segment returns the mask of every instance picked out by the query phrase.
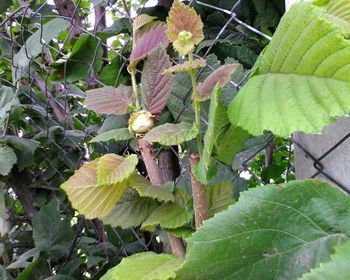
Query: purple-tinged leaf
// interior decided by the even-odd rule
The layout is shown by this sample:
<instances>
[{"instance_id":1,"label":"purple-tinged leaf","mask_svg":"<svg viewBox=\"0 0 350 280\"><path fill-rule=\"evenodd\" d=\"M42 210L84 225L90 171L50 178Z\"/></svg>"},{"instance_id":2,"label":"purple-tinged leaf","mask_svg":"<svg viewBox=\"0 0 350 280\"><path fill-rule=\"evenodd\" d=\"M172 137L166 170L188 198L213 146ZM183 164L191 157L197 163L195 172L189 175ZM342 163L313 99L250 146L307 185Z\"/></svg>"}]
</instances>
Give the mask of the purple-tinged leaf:
<instances>
[{"instance_id":1,"label":"purple-tinged leaf","mask_svg":"<svg viewBox=\"0 0 350 280\"><path fill-rule=\"evenodd\" d=\"M163 46L160 45L149 55L144 64L141 81L142 87L142 103L146 106L147 110L153 114L154 116L159 117L162 111L167 104L167 100L171 92L172 75L162 75L162 73L165 69L170 68L172 64Z\"/></svg>"},{"instance_id":2,"label":"purple-tinged leaf","mask_svg":"<svg viewBox=\"0 0 350 280\"><path fill-rule=\"evenodd\" d=\"M204 82L200 82L197 87L197 88L201 102L202 101L210 99L212 91L217 83L221 86L219 87L224 87L230 80L231 76L237 69L239 65L237 64L227 64L229 65L224 65L220 67L217 69L206 78Z\"/></svg>"},{"instance_id":3,"label":"purple-tinged leaf","mask_svg":"<svg viewBox=\"0 0 350 280\"><path fill-rule=\"evenodd\" d=\"M134 101L134 96L132 87L122 85L117 88L109 87L100 88L87 91L87 95L84 104L87 108L101 114L109 114L122 115L128 113L129 107Z\"/></svg>"},{"instance_id":4,"label":"purple-tinged leaf","mask_svg":"<svg viewBox=\"0 0 350 280\"><path fill-rule=\"evenodd\" d=\"M167 74L183 72L188 72L188 71L196 69L205 67L206 65L206 60L201 58L200 59L196 59L191 62L189 61L183 62L185 63L175 65L163 71L162 74Z\"/></svg>"},{"instance_id":5,"label":"purple-tinged leaf","mask_svg":"<svg viewBox=\"0 0 350 280\"><path fill-rule=\"evenodd\" d=\"M158 26L150 30L144 34L142 36L138 41L136 46L133 49L130 58L130 64L128 67L128 71L133 71L140 60L143 59L149 55L154 49L158 47L159 44L161 44L165 47L167 47L169 43L169 39L167 38L166 31L166 27L165 25L163 26Z\"/></svg>"}]
</instances>

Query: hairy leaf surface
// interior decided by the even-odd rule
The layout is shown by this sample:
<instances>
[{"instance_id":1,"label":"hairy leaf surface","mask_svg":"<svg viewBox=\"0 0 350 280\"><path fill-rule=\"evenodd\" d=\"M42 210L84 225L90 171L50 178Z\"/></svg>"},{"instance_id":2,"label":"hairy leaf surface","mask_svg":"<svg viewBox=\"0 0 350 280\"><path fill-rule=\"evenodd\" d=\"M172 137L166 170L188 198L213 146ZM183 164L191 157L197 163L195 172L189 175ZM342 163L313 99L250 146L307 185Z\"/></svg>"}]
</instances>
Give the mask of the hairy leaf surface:
<instances>
[{"instance_id":1,"label":"hairy leaf surface","mask_svg":"<svg viewBox=\"0 0 350 280\"><path fill-rule=\"evenodd\" d=\"M334 117L346 115L350 110L350 43L347 33L344 33L343 25L339 23L340 18L344 21L337 13L345 15L350 11L350 5L347 5L348 1L336 1L337 8L324 6L318 7L314 2L305 2L294 5L283 18L270 44L261 55L256 64L251 78L240 91L230 106L228 114L232 122L242 127L254 135L261 135L265 129L281 136L289 136L292 132L300 130L309 133L319 133L326 124L334 121ZM321 1L317 3L326 3Z\"/></svg>"},{"instance_id":2,"label":"hairy leaf surface","mask_svg":"<svg viewBox=\"0 0 350 280\"><path fill-rule=\"evenodd\" d=\"M168 68L172 65L170 59L162 45L160 45L148 56L144 64L141 81L142 89L141 93L142 95L142 101L145 107L150 112L157 117L159 117L167 103L168 98L171 92L172 75L162 75L163 71Z\"/></svg>"},{"instance_id":3,"label":"hairy leaf surface","mask_svg":"<svg viewBox=\"0 0 350 280\"><path fill-rule=\"evenodd\" d=\"M178 145L184 142L191 140L196 137L199 132L195 124L188 123L182 122L183 123L175 124L169 123L155 127L151 131L146 134L144 138L151 143L156 142L166 146L171 146Z\"/></svg>"},{"instance_id":4,"label":"hairy leaf surface","mask_svg":"<svg viewBox=\"0 0 350 280\"><path fill-rule=\"evenodd\" d=\"M216 84L219 84L222 88L230 81L231 77L232 74L236 71L239 66L239 64L227 64L229 65L224 65L220 67L217 69L206 78L204 82L202 82L198 83L197 89L200 97L202 101L210 99L212 91L213 91Z\"/></svg>"},{"instance_id":5,"label":"hairy leaf surface","mask_svg":"<svg viewBox=\"0 0 350 280\"><path fill-rule=\"evenodd\" d=\"M135 191L127 190L108 215L102 219L105 224L109 224L115 227L119 226L124 229L141 225L158 206L158 203L152 199L139 196Z\"/></svg>"},{"instance_id":6,"label":"hairy leaf surface","mask_svg":"<svg viewBox=\"0 0 350 280\"><path fill-rule=\"evenodd\" d=\"M130 58L130 63L128 67L128 71L133 71L140 60L144 59L146 57L156 48L161 44L165 48L168 46L169 42L165 32L166 28L165 26L161 25L153 28L141 36L136 45L133 49Z\"/></svg>"},{"instance_id":7,"label":"hairy leaf surface","mask_svg":"<svg viewBox=\"0 0 350 280\"><path fill-rule=\"evenodd\" d=\"M132 87L122 85L117 88L109 87L100 88L91 90L88 91L84 104L87 108L101 114L109 114L122 115L128 113L129 109L129 105L133 103L134 99L134 96Z\"/></svg>"},{"instance_id":8,"label":"hairy leaf surface","mask_svg":"<svg viewBox=\"0 0 350 280\"><path fill-rule=\"evenodd\" d=\"M186 260L179 274L179 279L232 279L245 280L249 278L254 279L297 279L312 268L316 267L322 262L328 261L335 245L348 239L350 235L350 223L348 217L350 213L350 199L340 190L330 186L326 183L310 180L292 182L282 185L269 185L252 189L241 193L240 200L223 212L206 221L203 226L188 240Z\"/></svg>"},{"instance_id":9,"label":"hairy leaf surface","mask_svg":"<svg viewBox=\"0 0 350 280\"><path fill-rule=\"evenodd\" d=\"M320 266L312 270L304 275L300 280L339 280L348 279L350 276L350 268L349 264L350 250L350 241L347 241L335 247L335 253L331 255L331 259L329 262L321 263Z\"/></svg>"},{"instance_id":10,"label":"hairy leaf surface","mask_svg":"<svg viewBox=\"0 0 350 280\"><path fill-rule=\"evenodd\" d=\"M127 188L127 180L134 171L138 161L136 155L131 155L126 158L112 154L106 154L100 158L85 164L79 169L66 182L61 185L61 188L67 193L68 197L71 202L73 207L88 218L101 218L106 216L113 208L115 204L119 199Z\"/></svg>"},{"instance_id":11,"label":"hairy leaf surface","mask_svg":"<svg viewBox=\"0 0 350 280\"><path fill-rule=\"evenodd\" d=\"M174 185L172 182L168 182L161 186L156 186L151 184L151 182L146 179L142 176L137 174L134 174L134 175L130 177L128 184L138 192L140 196L145 197L153 198L159 200L157 201L170 202L174 202L175 198L173 194Z\"/></svg>"}]
</instances>

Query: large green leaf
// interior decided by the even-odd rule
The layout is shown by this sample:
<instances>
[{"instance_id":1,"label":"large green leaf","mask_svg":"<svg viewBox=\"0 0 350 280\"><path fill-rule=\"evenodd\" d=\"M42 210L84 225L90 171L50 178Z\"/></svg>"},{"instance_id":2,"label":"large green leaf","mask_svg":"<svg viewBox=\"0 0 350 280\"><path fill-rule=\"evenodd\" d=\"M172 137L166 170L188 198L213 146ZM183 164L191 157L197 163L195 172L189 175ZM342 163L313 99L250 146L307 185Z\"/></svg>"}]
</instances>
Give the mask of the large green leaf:
<instances>
[{"instance_id":1,"label":"large green leaf","mask_svg":"<svg viewBox=\"0 0 350 280\"><path fill-rule=\"evenodd\" d=\"M240 200L223 212L206 221L203 226L188 240L186 260L183 267L179 273L179 279L243 279L287 279L291 280L296 279L320 263L328 260L334 246L349 238L350 234L350 199L340 190L318 181L307 180L305 181L296 181L281 185L269 185L252 189L241 193Z\"/></svg>"},{"instance_id":2,"label":"large green leaf","mask_svg":"<svg viewBox=\"0 0 350 280\"><path fill-rule=\"evenodd\" d=\"M158 126L154 128L146 134L144 138L149 142L156 142L166 146L171 146L178 145L184 142L191 140L196 137L199 132L195 124L193 123L188 123L182 122L177 124L169 123L162 125Z\"/></svg>"},{"instance_id":3,"label":"large green leaf","mask_svg":"<svg viewBox=\"0 0 350 280\"><path fill-rule=\"evenodd\" d=\"M135 191L127 190L108 215L102 219L105 224L109 224L113 226L119 226L124 229L131 227L135 227L141 225L158 206L157 202L149 198L144 198L139 196Z\"/></svg>"},{"instance_id":4,"label":"large green leaf","mask_svg":"<svg viewBox=\"0 0 350 280\"><path fill-rule=\"evenodd\" d=\"M325 125L333 121L335 116L342 116L350 112L350 43L348 39L348 32L344 30L344 26L349 24L347 17L341 17L337 14L347 15L350 11L349 1L309 1L294 5L283 18L270 44L264 51L257 62L251 78L241 90L230 106L228 114L232 122L242 127L254 135L261 135L265 129L281 136L288 136L293 132L298 130L310 133L320 132ZM332 5L316 6L317 2L320 4L329 2L337 5L337 12Z\"/></svg>"},{"instance_id":5,"label":"large green leaf","mask_svg":"<svg viewBox=\"0 0 350 280\"><path fill-rule=\"evenodd\" d=\"M88 163L87 163L77 170L74 175L61 185L61 188L67 193L68 197L71 202L73 207L88 218L103 218L111 211L124 192L128 188L127 180L134 171L138 161L136 155L131 155L126 158L112 154L107 154L102 157Z\"/></svg>"},{"instance_id":6,"label":"large green leaf","mask_svg":"<svg viewBox=\"0 0 350 280\"><path fill-rule=\"evenodd\" d=\"M129 129L127 128L121 128L119 129L115 129L104 132L96 136L90 140L90 143L101 142L106 142L111 140L118 141L123 141L128 140L134 137L134 135L130 133Z\"/></svg>"},{"instance_id":7,"label":"large green leaf","mask_svg":"<svg viewBox=\"0 0 350 280\"><path fill-rule=\"evenodd\" d=\"M160 201L167 202L174 202L175 198L173 194L174 185L172 182L168 182L161 186L157 186L150 184L152 183L143 177L143 176L136 174L132 176L131 176L128 182L128 184L138 192L140 196L144 197L148 197L156 199Z\"/></svg>"},{"instance_id":8,"label":"large green leaf","mask_svg":"<svg viewBox=\"0 0 350 280\"><path fill-rule=\"evenodd\" d=\"M335 247L335 253L331 255L331 260L325 263L321 263L320 266L314 269L309 273L305 274L300 280L342 280L350 278L350 268L349 264L350 250L350 241L347 241Z\"/></svg>"},{"instance_id":9,"label":"large green leaf","mask_svg":"<svg viewBox=\"0 0 350 280\"><path fill-rule=\"evenodd\" d=\"M49 44L52 39L56 38L59 34L65 30L70 26L70 22L64 19L60 18L54 18L45 24L38 30L32 35L28 38L24 45L20 50L13 58L13 62L14 66L12 72L14 82L20 78L22 74L26 72L29 65L30 61L41 53L42 53L43 45L45 44Z\"/></svg>"},{"instance_id":10,"label":"large green leaf","mask_svg":"<svg viewBox=\"0 0 350 280\"><path fill-rule=\"evenodd\" d=\"M72 244L73 232L70 224L70 220L66 218L62 218L58 210L58 203L54 198L50 203L40 209L40 211L35 214L33 218L33 236L35 243L36 247L42 252L47 254L49 258L57 260L67 255Z\"/></svg>"},{"instance_id":11,"label":"large green leaf","mask_svg":"<svg viewBox=\"0 0 350 280\"><path fill-rule=\"evenodd\" d=\"M0 163L1 161L0 168L0 175L1 175L5 176L9 174L12 168L17 161L17 158L15 153L12 148L8 146L3 146L5 147L0 147Z\"/></svg>"},{"instance_id":12,"label":"large green leaf","mask_svg":"<svg viewBox=\"0 0 350 280\"><path fill-rule=\"evenodd\" d=\"M175 271L181 266L182 260L175 256L167 254L156 254L152 252L145 252L143 253L139 253L129 257L122 259L121 263L117 266L109 270L100 280L162 280L172 279L176 277Z\"/></svg>"}]
</instances>

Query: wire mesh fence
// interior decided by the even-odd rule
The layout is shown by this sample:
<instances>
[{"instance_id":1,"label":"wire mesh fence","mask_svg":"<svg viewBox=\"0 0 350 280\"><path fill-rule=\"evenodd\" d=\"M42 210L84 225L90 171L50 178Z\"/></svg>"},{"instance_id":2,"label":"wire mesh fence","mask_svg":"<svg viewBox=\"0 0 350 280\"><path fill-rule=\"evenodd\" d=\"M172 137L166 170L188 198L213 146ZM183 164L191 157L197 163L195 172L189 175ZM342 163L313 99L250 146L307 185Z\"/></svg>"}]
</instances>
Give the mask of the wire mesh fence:
<instances>
[{"instance_id":1,"label":"wire mesh fence","mask_svg":"<svg viewBox=\"0 0 350 280\"><path fill-rule=\"evenodd\" d=\"M8 76L4 72L0 73L0 79L2 84L12 87L29 109L40 111L38 103L44 108L45 123L37 123L35 119L29 118L24 120L33 127L33 131L27 133L32 135L37 134L45 138L45 148L39 150L43 158L48 157L48 149L55 149L60 160L66 162L65 166L55 164L55 158L47 158L41 172L51 169L57 173L62 182L66 179L65 174L69 174L69 169L74 170L91 157L91 152L87 144L90 135L96 131L96 127L89 124L92 117L102 123L104 119L97 117L83 107L80 99L85 95L77 90L73 91L71 82L67 79L69 68L73 63L88 69L85 81L88 88L108 86L96 74L94 68L101 51L108 54L102 56L104 61L108 65L108 57L119 57L121 63L116 80L116 85L121 79L122 73L126 68L129 62L125 50L133 35L121 40L117 47L99 35L100 25L107 14L113 14L132 21L132 17L143 12L148 3L146 0L137 11L130 11L124 1L106 1L104 7L100 12L96 12L93 26L86 27L79 19L79 13L81 1L78 0L72 14L47 13L47 8L50 4L44 1L34 9L30 4L22 1L20 6L16 10L6 13L0 23L0 37L11 47L8 51L10 55L1 55L0 59L9 62L12 68L12 76ZM310 177L316 177L321 174L347 192L350 186L346 186L326 170L326 163L327 157L347 141L350 136L350 132L344 132L344 136L320 156L315 156L292 137L285 139L278 139L267 133L258 144L253 142L243 151L236 156L234 164L235 175L233 179L235 188L235 196L238 197L238 192L254 185L273 182L272 178L280 178L275 180L294 178L294 149L295 145L302 149L312 160L314 168L318 171ZM232 24L241 26L267 40L271 40L271 36L242 21L235 12L241 1L234 1L230 10L200 1L193 0L188 3L200 8L209 9L220 14L225 18L225 22L200 58L206 58L227 29L233 28ZM77 59L72 58L71 47L66 48L70 37L85 34L95 41L89 51L90 57ZM69 22L71 26L59 41L53 37L53 43L47 41L44 22L51 18L59 18ZM154 250L152 242L157 234L146 236L138 229L130 228L135 244L145 251ZM188 88L187 92L182 97L182 108L174 118L174 122L179 122L185 110L194 111L188 102L192 89ZM51 85L52 66L58 61L63 61L59 81ZM113 229L121 245L120 255L127 256L130 243L124 244L123 233ZM250 74L249 68L240 79L230 81L231 85L238 91L244 85ZM278 176L267 176L268 168L273 165L275 160L282 162L281 157L284 163L278 166ZM34 50L26 45L29 36L34 36L41 49ZM101 145L99 153L105 153L113 151L109 146ZM172 148L173 153L181 161L184 152ZM61 137L59 142L52 138L56 128L60 133ZM15 55L22 51L21 60L27 60L25 64L17 60ZM128 152L128 147L124 146L118 152L122 154ZM158 147L155 153L157 157L165 147ZM207 68L214 72L216 67L208 63ZM208 125L206 118L202 115L202 125ZM188 165L182 164L181 169L188 170ZM48 179L46 188L50 188L51 183ZM7 124L4 135L10 129ZM175 183L183 183L182 177ZM199 79L203 70L197 73ZM79 132L74 128L80 126Z\"/></svg>"}]
</instances>

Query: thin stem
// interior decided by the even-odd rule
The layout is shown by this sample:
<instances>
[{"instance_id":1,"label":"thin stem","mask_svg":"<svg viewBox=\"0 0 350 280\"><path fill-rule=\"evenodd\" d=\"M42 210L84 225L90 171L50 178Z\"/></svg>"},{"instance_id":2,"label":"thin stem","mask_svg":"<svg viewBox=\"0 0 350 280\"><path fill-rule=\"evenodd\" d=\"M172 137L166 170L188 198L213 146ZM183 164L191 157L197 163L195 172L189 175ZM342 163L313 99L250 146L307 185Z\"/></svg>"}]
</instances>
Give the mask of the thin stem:
<instances>
[{"instance_id":1,"label":"thin stem","mask_svg":"<svg viewBox=\"0 0 350 280\"><path fill-rule=\"evenodd\" d=\"M198 150L200 155L202 154L203 148L202 140L200 130L201 132L201 127L200 114L201 106L200 102L196 101L198 100L197 82L196 77L196 71L192 69L192 70L189 71L190 77L191 75L192 87L193 93L192 94L193 104L192 104L195 114L195 122L199 132L196 138L197 142ZM188 58L189 56L189 62L192 63L193 61L193 54L189 52Z\"/></svg>"},{"instance_id":2,"label":"thin stem","mask_svg":"<svg viewBox=\"0 0 350 280\"><path fill-rule=\"evenodd\" d=\"M136 73L137 72L133 71L129 74L131 74L132 85L135 96L135 104L137 108L138 111L141 108L139 100L139 93L137 84L136 79Z\"/></svg>"}]
</instances>

